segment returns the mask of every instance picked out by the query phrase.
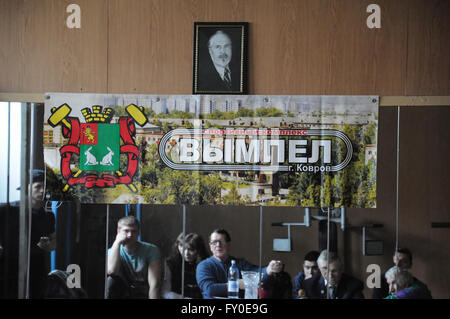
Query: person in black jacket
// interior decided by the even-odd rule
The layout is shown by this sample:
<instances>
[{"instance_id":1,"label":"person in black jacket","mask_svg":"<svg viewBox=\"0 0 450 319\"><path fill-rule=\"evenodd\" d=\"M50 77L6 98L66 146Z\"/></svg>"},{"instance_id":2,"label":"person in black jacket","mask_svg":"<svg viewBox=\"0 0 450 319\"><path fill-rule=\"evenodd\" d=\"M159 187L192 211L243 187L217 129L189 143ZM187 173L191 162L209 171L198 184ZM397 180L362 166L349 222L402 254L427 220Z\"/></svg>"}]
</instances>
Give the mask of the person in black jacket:
<instances>
[{"instance_id":1,"label":"person in black jacket","mask_svg":"<svg viewBox=\"0 0 450 319\"><path fill-rule=\"evenodd\" d=\"M343 266L342 262L336 253L332 252L328 254L326 250L321 252L321 253L317 261L319 267L320 273L304 281L304 287L307 298L314 299L327 299L328 294L328 299L364 299L363 291L364 287L362 281L343 273ZM329 289L329 293L327 294L327 288Z\"/></svg>"},{"instance_id":2,"label":"person in black jacket","mask_svg":"<svg viewBox=\"0 0 450 319\"><path fill-rule=\"evenodd\" d=\"M52 212L47 211L44 207L44 187L45 173L43 170L35 169L31 172L29 189L31 194L31 206L32 210L30 240L30 264L28 265L29 275L29 293L28 297L32 299L39 299L43 298L48 274L49 270L47 266L49 264L50 252L56 249L56 231L55 218ZM19 258L19 229L20 201L0 205L0 264L7 267L0 267L0 277L2 285L6 285L6 295L0 294L0 298L18 298ZM5 291L4 286L0 287L1 292Z\"/></svg>"},{"instance_id":3,"label":"person in black jacket","mask_svg":"<svg viewBox=\"0 0 450 319\"><path fill-rule=\"evenodd\" d=\"M162 297L166 299L179 299L183 297L183 293L185 298L194 298L201 299L202 297L201 291L196 280L196 269L199 262L209 257L204 240L201 236L195 233L186 234L184 238L182 232L173 245L171 255L167 258L165 267L164 280L162 290ZM182 268L183 258L184 260L184 288L182 292Z\"/></svg>"},{"instance_id":4,"label":"person in black jacket","mask_svg":"<svg viewBox=\"0 0 450 319\"><path fill-rule=\"evenodd\" d=\"M198 84L197 89L200 93L203 92L219 93L228 92L232 93L241 91L241 76L240 63L234 61L237 59L233 59L233 52L232 41L229 35L223 31L219 30L211 36L207 44L209 54L209 58L205 56L199 65Z\"/></svg>"}]
</instances>

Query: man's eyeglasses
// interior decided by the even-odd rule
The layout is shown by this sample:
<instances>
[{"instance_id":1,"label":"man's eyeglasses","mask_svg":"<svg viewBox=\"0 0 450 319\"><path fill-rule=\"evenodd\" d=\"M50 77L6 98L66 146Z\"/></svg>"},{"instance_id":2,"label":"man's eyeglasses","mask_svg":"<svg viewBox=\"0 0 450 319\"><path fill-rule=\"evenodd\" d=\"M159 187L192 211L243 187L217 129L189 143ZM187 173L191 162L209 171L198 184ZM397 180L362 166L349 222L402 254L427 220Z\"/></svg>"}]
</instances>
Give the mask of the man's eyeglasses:
<instances>
[{"instance_id":1,"label":"man's eyeglasses","mask_svg":"<svg viewBox=\"0 0 450 319\"><path fill-rule=\"evenodd\" d=\"M210 243L210 245L214 246L221 245L225 245L226 243L226 241L222 240L214 240L216 241L212 241L208 242Z\"/></svg>"}]
</instances>

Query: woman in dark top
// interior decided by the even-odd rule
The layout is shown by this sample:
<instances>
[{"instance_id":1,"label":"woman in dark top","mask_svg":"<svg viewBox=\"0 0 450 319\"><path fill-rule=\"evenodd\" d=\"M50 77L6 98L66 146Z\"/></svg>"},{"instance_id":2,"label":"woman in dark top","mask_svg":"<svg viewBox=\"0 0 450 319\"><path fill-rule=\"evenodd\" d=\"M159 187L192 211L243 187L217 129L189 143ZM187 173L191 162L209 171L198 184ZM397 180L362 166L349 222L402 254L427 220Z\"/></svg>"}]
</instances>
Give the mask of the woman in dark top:
<instances>
[{"instance_id":1,"label":"woman in dark top","mask_svg":"<svg viewBox=\"0 0 450 319\"><path fill-rule=\"evenodd\" d=\"M182 298L182 291L181 287L182 283L182 262L184 257L184 297L191 298L202 298L201 292L196 280L196 268L198 263L209 256L207 252L204 240L198 234L192 233L186 234L184 244L184 255L183 254L183 234L181 233L173 245L171 255L167 258L166 263L162 296L166 299L177 299Z\"/></svg>"}]
</instances>

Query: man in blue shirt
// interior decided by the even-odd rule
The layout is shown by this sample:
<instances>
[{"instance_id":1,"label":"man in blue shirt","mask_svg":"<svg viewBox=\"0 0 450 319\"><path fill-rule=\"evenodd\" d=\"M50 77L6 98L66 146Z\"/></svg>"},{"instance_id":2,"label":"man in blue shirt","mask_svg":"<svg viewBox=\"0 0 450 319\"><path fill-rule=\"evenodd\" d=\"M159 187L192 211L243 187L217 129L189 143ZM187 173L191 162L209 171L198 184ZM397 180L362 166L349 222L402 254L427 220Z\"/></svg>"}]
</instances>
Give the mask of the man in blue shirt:
<instances>
[{"instance_id":1,"label":"man in blue shirt","mask_svg":"<svg viewBox=\"0 0 450 319\"><path fill-rule=\"evenodd\" d=\"M250 263L244 259L234 257L230 256L231 240L229 233L223 229L216 229L211 234L209 240L210 249L213 255L199 263L197 267L196 274L197 282L202 292L203 298L208 299L216 297L227 297L227 284L228 280L227 275L232 259L236 260L236 264L240 271L259 271L259 267ZM283 266L281 261L272 260L267 267L262 268L263 275L268 275L282 271ZM239 289L245 289L243 279L239 279Z\"/></svg>"},{"instance_id":2,"label":"man in blue shirt","mask_svg":"<svg viewBox=\"0 0 450 319\"><path fill-rule=\"evenodd\" d=\"M107 286L107 298L143 298L158 299L161 274L161 269L160 250L154 245L146 242L138 241L139 229L139 222L136 217L131 215L119 219L116 238L112 246L108 251L108 264L107 271L108 275Z\"/></svg>"}]
</instances>

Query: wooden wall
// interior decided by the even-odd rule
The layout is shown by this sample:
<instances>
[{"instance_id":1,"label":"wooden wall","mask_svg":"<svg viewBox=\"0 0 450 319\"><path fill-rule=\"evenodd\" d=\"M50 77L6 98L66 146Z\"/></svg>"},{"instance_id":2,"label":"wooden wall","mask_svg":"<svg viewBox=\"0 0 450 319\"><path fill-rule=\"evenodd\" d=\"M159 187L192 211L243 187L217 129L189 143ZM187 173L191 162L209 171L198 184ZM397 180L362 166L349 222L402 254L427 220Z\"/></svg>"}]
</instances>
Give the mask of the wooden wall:
<instances>
[{"instance_id":1,"label":"wooden wall","mask_svg":"<svg viewBox=\"0 0 450 319\"><path fill-rule=\"evenodd\" d=\"M81 29L69 29L66 25L66 6L75 1L57 0L0 0L0 30L1 50L0 69L4 75L0 80L0 92L24 92L28 93L67 92L135 93L154 94L190 94L192 85L193 21L246 21L250 23L249 51L249 94L367 94L390 95L447 95L450 90L448 83L450 79L449 62L450 5L448 1L424 0L375 1L381 8L381 29L369 29L366 25L368 0L279 0L171 0L167 1L157 0L76 0L81 9Z\"/></svg>"},{"instance_id":2,"label":"wooden wall","mask_svg":"<svg viewBox=\"0 0 450 319\"><path fill-rule=\"evenodd\" d=\"M245 21L250 23L249 54L249 94L307 94L450 95L450 1L441 0L366 0L147 0L0 0L0 92L34 93L59 92L131 93L154 94L191 94L192 83L193 21ZM449 221L450 215L446 202L448 195L448 107L404 107L401 114L400 199L399 237L401 246L408 246L414 253L413 274L427 283L435 297L450 298L448 229L431 229L430 221ZM390 267L395 237L395 194L396 108L380 108L379 127L377 208L372 210L348 209L348 224L383 223L385 227L368 232L370 238L384 240L385 256L362 257L360 232L355 230L339 231L339 246L345 260L347 271L365 281L367 264L378 263L383 271ZM256 208L198 208L188 210L188 230L197 231L206 237L215 226L223 225L231 230L236 255L247 256L254 262L258 261L256 242L259 238L259 215ZM264 210L263 262L275 257L284 260L292 278L299 269L303 255L310 249L317 249L317 223L308 229L293 228L293 252L280 254L271 251L272 238L287 237L287 229L270 227L273 221L301 221L304 215L293 209L282 210L270 208ZM157 243L167 252L170 242L181 230L179 214L168 208L146 206L143 212L145 225L144 238ZM101 215L93 225L105 222L103 209L86 207L81 212L87 218L81 222L89 228L79 242L83 267L97 267L87 281L91 286L94 279L102 279L102 261L95 258L100 256L104 242L97 229L88 221L101 210ZM381 29L369 29L366 25L366 6L375 2L381 6ZM81 29L66 28L66 6L75 2L81 6ZM99 287L90 288L96 297L102 297L101 282ZM100 251L87 238L92 235ZM167 220L163 211L171 211ZM122 214L119 208L113 216Z\"/></svg>"}]
</instances>

